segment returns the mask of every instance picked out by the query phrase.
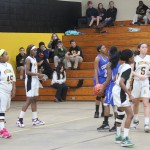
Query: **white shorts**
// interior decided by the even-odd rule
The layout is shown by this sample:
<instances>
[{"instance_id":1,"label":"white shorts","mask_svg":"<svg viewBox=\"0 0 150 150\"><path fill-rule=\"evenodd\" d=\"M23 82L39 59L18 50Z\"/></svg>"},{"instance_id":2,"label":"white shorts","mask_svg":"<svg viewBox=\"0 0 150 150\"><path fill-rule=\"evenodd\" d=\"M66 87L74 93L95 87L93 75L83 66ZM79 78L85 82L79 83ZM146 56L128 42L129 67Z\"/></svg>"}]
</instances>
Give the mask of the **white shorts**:
<instances>
[{"instance_id":1,"label":"white shorts","mask_svg":"<svg viewBox=\"0 0 150 150\"><path fill-rule=\"evenodd\" d=\"M34 80L33 78L32 82L27 82L27 80L25 80L25 84L26 94L27 97L32 97L39 96L39 80Z\"/></svg>"},{"instance_id":2,"label":"white shorts","mask_svg":"<svg viewBox=\"0 0 150 150\"><path fill-rule=\"evenodd\" d=\"M129 100L128 94L126 94L123 90L123 94L120 87L116 85L113 87L112 93L113 97L114 105L118 107L126 107L131 105L130 101Z\"/></svg>"},{"instance_id":3,"label":"white shorts","mask_svg":"<svg viewBox=\"0 0 150 150\"><path fill-rule=\"evenodd\" d=\"M8 108L9 109L10 108L11 96L10 94L6 93L4 93L0 92L0 112L6 112Z\"/></svg>"},{"instance_id":4,"label":"white shorts","mask_svg":"<svg viewBox=\"0 0 150 150\"><path fill-rule=\"evenodd\" d=\"M133 80L133 86L132 93L131 93L134 98L140 98L141 97L146 98L150 98L149 82L149 80L142 81L138 80Z\"/></svg>"}]
</instances>

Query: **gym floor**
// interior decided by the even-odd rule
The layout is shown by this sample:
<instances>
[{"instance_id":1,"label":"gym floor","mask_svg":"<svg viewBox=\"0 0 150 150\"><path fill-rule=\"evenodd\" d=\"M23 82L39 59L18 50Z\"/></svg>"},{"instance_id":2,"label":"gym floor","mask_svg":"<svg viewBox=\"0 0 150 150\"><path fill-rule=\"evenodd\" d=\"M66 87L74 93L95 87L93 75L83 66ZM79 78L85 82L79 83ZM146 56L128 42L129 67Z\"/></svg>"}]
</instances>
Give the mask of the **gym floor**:
<instances>
[{"instance_id":1,"label":"gym floor","mask_svg":"<svg viewBox=\"0 0 150 150\"><path fill-rule=\"evenodd\" d=\"M115 132L98 132L96 129L102 124L103 118L101 117L96 119L92 116L94 116L95 105L94 102L64 102L60 103L48 102L38 102L38 115L40 119L46 122L46 124L42 126L34 127L32 126L31 117L32 116L30 107L29 107L24 119L25 128L18 128L15 123L20 112L22 106L24 102L16 102L12 101L10 110L6 114L6 126L8 130L12 135L11 139L6 139L0 138L0 150L60 150L106 150L110 149L113 150L117 150L124 149L118 144L114 144ZM144 133L143 116L143 106L141 102L140 107L140 114L139 112L140 123L136 130L130 132L130 136L131 140L135 143L135 147L132 149L141 150L149 150L150 142L150 133ZM114 122L114 118L112 116L109 121L111 128ZM101 112L101 106L100 109ZM111 111L112 114L112 108Z\"/></svg>"}]
</instances>

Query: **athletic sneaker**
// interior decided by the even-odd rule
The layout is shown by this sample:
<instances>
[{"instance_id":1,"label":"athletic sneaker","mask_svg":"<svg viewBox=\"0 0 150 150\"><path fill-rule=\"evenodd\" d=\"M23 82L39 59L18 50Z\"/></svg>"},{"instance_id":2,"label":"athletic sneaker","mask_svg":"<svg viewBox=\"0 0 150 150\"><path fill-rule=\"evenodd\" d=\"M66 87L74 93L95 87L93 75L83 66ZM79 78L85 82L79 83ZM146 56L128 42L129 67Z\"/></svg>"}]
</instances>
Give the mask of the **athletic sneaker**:
<instances>
[{"instance_id":1,"label":"athletic sneaker","mask_svg":"<svg viewBox=\"0 0 150 150\"><path fill-rule=\"evenodd\" d=\"M116 135L115 139L115 143L118 144L120 144L122 141L122 135Z\"/></svg>"},{"instance_id":2,"label":"athletic sneaker","mask_svg":"<svg viewBox=\"0 0 150 150\"><path fill-rule=\"evenodd\" d=\"M11 136L11 135L7 130L6 128L2 128L4 129L0 131L0 136L4 138L10 138Z\"/></svg>"},{"instance_id":3,"label":"athletic sneaker","mask_svg":"<svg viewBox=\"0 0 150 150\"><path fill-rule=\"evenodd\" d=\"M42 121L37 118L36 119L32 119L32 125L35 126L44 125L46 123Z\"/></svg>"},{"instance_id":4,"label":"athletic sneaker","mask_svg":"<svg viewBox=\"0 0 150 150\"><path fill-rule=\"evenodd\" d=\"M110 127L109 124L105 124L103 121L103 123L98 129L97 127L97 131L109 131Z\"/></svg>"},{"instance_id":5,"label":"athletic sneaker","mask_svg":"<svg viewBox=\"0 0 150 150\"><path fill-rule=\"evenodd\" d=\"M148 124L145 124L144 127L144 131L146 132L150 132L150 128Z\"/></svg>"},{"instance_id":6,"label":"athletic sneaker","mask_svg":"<svg viewBox=\"0 0 150 150\"><path fill-rule=\"evenodd\" d=\"M95 112L94 117L95 118L99 118L99 112Z\"/></svg>"},{"instance_id":7,"label":"athletic sneaker","mask_svg":"<svg viewBox=\"0 0 150 150\"><path fill-rule=\"evenodd\" d=\"M137 125L139 124L139 120L134 120L130 128L132 129L136 129Z\"/></svg>"},{"instance_id":8,"label":"athletic sneaker","mask_svg":"<svg viewBox=\"0 0 150 150\"><path fill-rule=\"evenodd\" d=\"M16 123L18 127L23 128L24 128L23 119L24 118L18 118L17 122Z\"/></svg>"},{"instance_id":9,"label":"athletic sneaker","mask_svg":"<svg viewBox=\"0 0 150 150\"><path fill-rule=\"evenodd\" d=\"M116 132L117 129L115 125L108 131L111 132Z\"/></svg>"},{"instance_id":10,"label":"athletic sneaker","mask_svg":"<svg viewBox=\"0 0 150 150\"><path fill-rule=\"evenodd\" d=\"M124 147L131 147L135 145L130 141L128 137L127 137L123 139L121 143L121 146Z\"/></svg>"}]
</instances>

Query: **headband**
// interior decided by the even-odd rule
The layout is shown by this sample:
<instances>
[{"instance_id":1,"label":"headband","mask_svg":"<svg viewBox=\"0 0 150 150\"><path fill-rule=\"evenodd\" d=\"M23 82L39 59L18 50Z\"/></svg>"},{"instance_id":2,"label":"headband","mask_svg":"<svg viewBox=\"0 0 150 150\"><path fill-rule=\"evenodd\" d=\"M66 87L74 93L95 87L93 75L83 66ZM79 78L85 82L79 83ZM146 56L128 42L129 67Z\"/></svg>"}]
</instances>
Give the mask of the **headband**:
<instances>
[{"instance_id":1,"label":"headband","mask_svg":"<svg viewBox=\"0 0 150 150\"><path fill-rule=\"evenodd\" d=\"M0 56L2 56L5 51L4 49L0 49Z\"/></svg>"},{"instance_id":2,"label":"headband","mask_svg":"<svg viewBox=\"0 0 150 150\"><path fill-rule=\"evenodd\" d=\"M33 46L31 49L31 50L36 49L36 46Z\"/></svg>"}]
</instances>

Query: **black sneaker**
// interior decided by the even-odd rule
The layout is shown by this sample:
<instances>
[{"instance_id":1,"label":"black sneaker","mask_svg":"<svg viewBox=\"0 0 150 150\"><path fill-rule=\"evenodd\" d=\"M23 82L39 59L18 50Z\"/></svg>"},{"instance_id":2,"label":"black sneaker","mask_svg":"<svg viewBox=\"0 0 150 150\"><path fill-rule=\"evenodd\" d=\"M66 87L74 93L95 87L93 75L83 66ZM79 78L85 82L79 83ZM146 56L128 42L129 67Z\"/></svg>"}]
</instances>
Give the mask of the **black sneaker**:
<instances>
[{"instance_id":1,"label":"black sneaker","mask_svg":"<svg viewBox=\"0 0 150 150\"><path fill-rule=\"evenodd\" d=\"M109 131L110 127L109 124L105 124L103 123L98 129L97 127L97 131Z\"/></svg>"},{"instance_id":2,"label":"black sneaker","mask_svg":"<svg viewBox=\"0 0 150 150\"><path fill-rule=\"evenodd\" d=\"M94 117L95 118L99 118L99 112L95 112Z\"/></svg>"},{"instance_id":3,"label":"black sneaker","mask_svg":"<svg viewBox=\"0 0 150 150\"><path fill-rule=\"evenodd\" d=\"M110 130L109 128L109 132L116 132L116 129L117 131L115 124Z\"/></svg>"}]
</instances>

